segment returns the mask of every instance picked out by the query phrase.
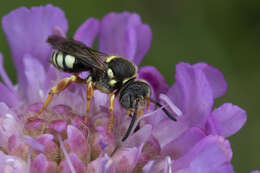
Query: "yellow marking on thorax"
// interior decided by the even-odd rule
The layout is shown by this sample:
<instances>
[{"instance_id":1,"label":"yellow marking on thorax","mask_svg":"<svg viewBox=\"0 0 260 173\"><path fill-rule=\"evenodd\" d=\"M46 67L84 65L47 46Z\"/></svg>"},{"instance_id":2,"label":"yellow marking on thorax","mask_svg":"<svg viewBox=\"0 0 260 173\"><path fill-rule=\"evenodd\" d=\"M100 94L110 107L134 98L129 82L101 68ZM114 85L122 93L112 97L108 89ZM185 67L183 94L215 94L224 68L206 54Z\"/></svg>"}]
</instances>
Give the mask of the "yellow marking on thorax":
<instances>
[{"instance_id":1,"label":"yellow marking on thorax","mask_svg":"<svg viewBox=\"0 0 260 173\"><path fill-rule=\"evenodd\" d=\"M124 84L130 80L136 78L137 76L137 74L135 74L135 75L128 78L124 79L122 83Z\"/></svg>"},{"instance_id":2,"label":"yellow marking on thorax","mask_svg":"<svg viewBox=\"0 0 260 173\"><path fill-rule=\"evenodd\" d=\"M112 87L113 86L118 82L114 79L113 79L109 81L109 83Z\"/></svg>"},{"instance_id":3,"label":"yellow marking on thorax","mask_svg":"<svg viewBox=\"0 0 260 173\"><path fill-rule=\"evenodd\" d=\"M108 58L104 61L107 63L108 63L113 59L119 57L117 56L111 56L107 57Z\"/></svg>"},{"instance_id":4,"label":"yellow marking on thorax","mask_svg":"<svg viewBox=\"0 0 260 173\"><path fill-rule=\"evenodd\" d=\"M107 74L109 78L113 78L114 77L114 73L113 73L112 69L109 68L107 71Z\"/></svg>"}]
</instances>

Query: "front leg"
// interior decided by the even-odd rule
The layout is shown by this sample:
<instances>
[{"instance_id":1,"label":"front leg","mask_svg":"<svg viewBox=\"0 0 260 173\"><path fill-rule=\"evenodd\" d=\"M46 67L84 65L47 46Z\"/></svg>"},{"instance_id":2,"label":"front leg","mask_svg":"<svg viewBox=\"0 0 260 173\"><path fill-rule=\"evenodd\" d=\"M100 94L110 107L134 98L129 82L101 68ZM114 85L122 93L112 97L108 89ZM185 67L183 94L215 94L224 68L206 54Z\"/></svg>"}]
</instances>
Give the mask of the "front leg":
<instances>
[{"instance_id":1,"label":"front leg","mask_svg":"<svg viewBox=\"0 0 260 173\"><path fill-rule=\"evenodd\" d=\"M84 79L82 79L76 74L75 74L71 76L66 78L59 82L53 87L51 89L48 96L39 112L28 119L31 120L32 120L36 118L42 114L40 113L44 113L43 112L47 107L53 98L53 97L55 94L59 94L60 92L64 90L73 83L84 83Z\"/></svg>"},{"instance_id":2,"label":"front leg","mask_svg":"<svg viewBox=\"0 0 260 173\"><path fill-rule=\"evenodd\" d=\"M94 90L92 78L90 76L87 81L87 85L86 100L86 112L84 122L85 125L87 122L90 109L90 102L93 97Z\"/></svg>"},{"instance_id":3,"label":"front leg","mask_svg":"<svg viewBox=\"0 0 260 173\"><path fill-rule=\"evenodd\" d=\"M108 133L109 135L112 131L112 129L114 122L114 113L113 115L114 108L114 104L115 96L116 96L113 92L111 95L110 93L109 100L109 108L110 118L108 128Z\"/></svg>"}]
</instances>

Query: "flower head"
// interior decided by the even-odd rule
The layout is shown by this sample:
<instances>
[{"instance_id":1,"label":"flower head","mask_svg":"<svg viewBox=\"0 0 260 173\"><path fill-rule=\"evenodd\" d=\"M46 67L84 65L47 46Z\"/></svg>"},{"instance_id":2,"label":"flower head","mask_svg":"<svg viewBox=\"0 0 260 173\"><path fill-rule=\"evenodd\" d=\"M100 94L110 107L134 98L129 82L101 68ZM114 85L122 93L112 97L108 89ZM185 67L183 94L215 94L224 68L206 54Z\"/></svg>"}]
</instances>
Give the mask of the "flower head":
<instances>
[{"instance_id":1,"label":"flower head","mask_svg":"<svg viewBox=\"0 0 260 173\"><path fill-rule=\"evenodd\" d=\"M193 65L182 63L177 65L175 84L170 89L161 75L153 66L139 68L139 78L145 79L151 86L153 91L153 97L160 100L170 110L177 115L181 115L176 123L168 119L164 114L162 110L152 107L139 119L140 127L136 132L132 132L129 138L123 144L120 141L128 126L131 119L116 101L114 113L116 117L112 134L107 134L108 114L108 96L96 90L91 106L88 126L82 126L86 100L84 87L73 85L54 98L47 110L38 118L32 121L27 120L30 116L39 111L50 88L58 81L68 75L60 72L48 64L49 57L51 50L45 41L50 34L59 34L65 36L68 29L67 22L63 12L59 8L49 5L30 9L22 7L11 12L3 18L2 25L11 48L13 60L18 73L18 83L15 87L10 81L4 70L0 68L0 74L5 84L0 83L0 111L1 115L0 120L0 170L12 172L64 172L80 173L89 172L179 172L234 172L231 164L232 152L229 142L224 138L230 136L238 131L246 121L246 112L237 106L227 103L212 111L214 99L225 94L227 85L221 72L205 63L200 63ZM150 47L151 39L151 30L148 25L142 23L139 15L127 12L121 13L109 13L100 21L94 18L87 19L75 33L74 38L84 43L88 46L92 46L93 41L98 38L100 51L110 54L122 55L138 65ZM0 61L2 66L2 55Z\"/></svg>"}]
</instances>

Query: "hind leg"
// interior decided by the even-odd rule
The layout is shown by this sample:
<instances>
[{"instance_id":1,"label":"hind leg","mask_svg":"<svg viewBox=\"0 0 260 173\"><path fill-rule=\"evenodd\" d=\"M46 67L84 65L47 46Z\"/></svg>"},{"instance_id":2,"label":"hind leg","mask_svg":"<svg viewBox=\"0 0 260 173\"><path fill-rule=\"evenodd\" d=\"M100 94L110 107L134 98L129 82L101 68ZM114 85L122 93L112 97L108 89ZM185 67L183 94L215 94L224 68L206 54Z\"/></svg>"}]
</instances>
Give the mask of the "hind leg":
<instances>
[{"instance_id":1,"label":"hind leg","mask_svg":"<svg viewBox=\"0 0 260 173\"><path fill-rule=\"evenodd\" d=\"M51 89L46 100L45 101L42 107L38 113L29 118L29 120L32 120L36 118L42 114L47 107L53 98L55 94L59 94L60 92L64 90L73 83L84 83L84 80L77 76L79 75L75 74L71 76L66 78L59 82L53 87Z\"/></svg>"}]
</instances>

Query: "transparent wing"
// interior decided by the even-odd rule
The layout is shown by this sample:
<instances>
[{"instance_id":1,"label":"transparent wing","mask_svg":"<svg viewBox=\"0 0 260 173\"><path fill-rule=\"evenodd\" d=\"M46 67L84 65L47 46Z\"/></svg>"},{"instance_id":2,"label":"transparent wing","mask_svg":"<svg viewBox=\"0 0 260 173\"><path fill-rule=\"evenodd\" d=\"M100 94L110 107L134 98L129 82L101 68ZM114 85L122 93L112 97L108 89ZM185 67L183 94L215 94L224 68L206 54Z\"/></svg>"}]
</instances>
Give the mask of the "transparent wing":
<instances>
[{"instance_id":1,"label":"transparent wing","mask_svg":"<svg viewBox=\"0 0 260 173\"><path fill-rule=\"evenodd\" d=\"M101 71L105 72L106 65L104 64L104 60L108 55L105 54L88 47L84 44L81 42L71 39L67 39L63 37L55 35L52 35L48 37L47 41L51 46L53 49L58 50L66 54L72 55L73 56L79 60L82 64L88 67L93 67L91 68L97 69Z\"/></svg>"}]
</instances>

